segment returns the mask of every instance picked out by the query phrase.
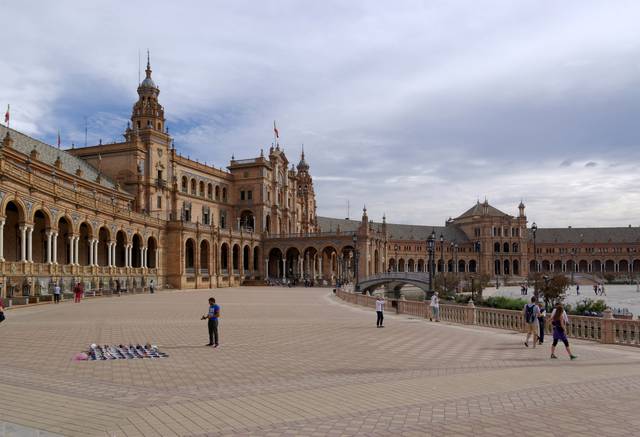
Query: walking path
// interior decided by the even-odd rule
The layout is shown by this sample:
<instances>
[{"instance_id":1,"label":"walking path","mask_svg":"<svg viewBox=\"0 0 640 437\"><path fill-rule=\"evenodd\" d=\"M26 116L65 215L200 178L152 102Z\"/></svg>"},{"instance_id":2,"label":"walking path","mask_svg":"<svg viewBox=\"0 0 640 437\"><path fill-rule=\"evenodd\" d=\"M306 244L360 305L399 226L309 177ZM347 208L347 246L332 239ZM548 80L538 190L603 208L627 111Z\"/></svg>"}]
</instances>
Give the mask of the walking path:
<instances>
[{"instance_id":1,"label":"walking path","mask_svg":"<svg viewBox=\"0 0 640 437\"><path fill-rule=\"evenodd\" d=\"M549 344L532 350L522 346L522 335L498 330L433 323L402 316L385 315L385 329L376 329L374 310L348 305L328 295L328 289L241 288L237 289L158 293L10 310L0 328L0 421L57 434L74 436L293 435L541 435L630 435L640 432L640 349L572 341L580 360L570 363L561 347L558 361L549 361ZM101 344L152 342L171 355L168 359L73 362L70 357L94 342ZM203 346L208 341L206 322L199 320L212 294L222 306L221 331L222 345L218 350Z\"/></svg>"}]
</instances>

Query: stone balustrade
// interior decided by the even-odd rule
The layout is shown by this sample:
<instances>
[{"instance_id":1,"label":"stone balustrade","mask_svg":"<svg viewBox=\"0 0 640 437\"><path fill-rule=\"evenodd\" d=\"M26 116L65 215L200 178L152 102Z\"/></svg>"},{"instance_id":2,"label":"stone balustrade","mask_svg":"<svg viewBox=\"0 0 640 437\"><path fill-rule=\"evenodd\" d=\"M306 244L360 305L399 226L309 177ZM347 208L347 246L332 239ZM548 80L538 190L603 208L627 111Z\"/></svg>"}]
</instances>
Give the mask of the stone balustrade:
<instances>
[{"instance_id":1,"label":"stone balustrade","mask_svg":"<svg viewBox=\"0 0 640 437\"><path fill-rule=\"evenodd\" d=\"M601 343L640 346L640 320L617 319L613 317L611 310L606 310L603 318L571 315L567 327L567 335L572 338L601 342ZM521 311L510 310L482 307L477 307L471 302L467 305L440 303L440 320L448 322L516 331L524 331L524 319ZM385 310L419 317L429 317L430 313L429 302L386 299ZM375 298L348 290L337 289L336 294L339 298L347 302L368 307L375 307ZM550 316L546 318L545 332L549 335L552 331Z\"/></svg>"}]
</instances>

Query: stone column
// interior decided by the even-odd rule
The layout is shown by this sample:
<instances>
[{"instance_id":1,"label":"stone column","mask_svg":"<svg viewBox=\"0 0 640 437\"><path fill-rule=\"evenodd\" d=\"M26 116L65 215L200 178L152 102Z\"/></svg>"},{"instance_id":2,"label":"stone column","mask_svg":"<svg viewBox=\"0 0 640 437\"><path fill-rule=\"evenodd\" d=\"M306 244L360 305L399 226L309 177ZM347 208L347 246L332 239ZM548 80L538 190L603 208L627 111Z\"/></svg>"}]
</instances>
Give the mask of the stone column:
<instances>
[{"instance_id":1,"label":"stone column","mask_svg":"<svg viewBox=\"0 0 640 437\"><path fill-rule=\"evenodd\" d=\"M117 250L117 242L112 242L112 266L115 267L117 266L117 256L116 258Z\"/></svg>"},{"instance_id":2,"label":"stone column","mask_svg":"<svg viewBox=\"0 0 640 437\"><path fill-rule=\"evenodd\" d=\"M4 261L5 260L4 255L4 232L5 219L0 219L0 261Z\"/></svg>"},{"instance_id":3,"label":"stone column","mask_svg":"<svg viewBox=\"0 0 640 437\"><path fill-rule=\"evenodd\" d=\"M269 274L268 270L269 264L269 258L265 258L265 271L264 275L265 279L269 279Z\"/></svg>"},{"instance_id":4,"label":"stone column","mask_svg":"<svg viewBox=\"0 0 640 437\"><path fill-rule=\"evenodd\" d=\"M53 235L53 240L52 261L54 264L58 264L57 259L57 244L58 232L54 232Z\"/></svg>"},{"instance_id":5,"label":"stone column","mask_svg":"<svg viewBox=\"0 0 640 437\"><path fill-rule=\"evenodd\" d=\"M97 266L99 266L99 245L100 241L97 239L96 238L95 243L94 264Z\"/></svg>"},{"instance_id":6,"label":"stone column","mask_svg":"<svg viewBox=\"0 0 640 437\"><path fill-rule=\"evenodd\" d=\"M113 243L111 242L107 242L107 247L108 251L107 256L107 263L108 267L111 267L112 265L112 247Z\"/></svg>"},{"instance_id":7,"label":"stone column","mask_svg":"<svg viewBox=\"0 0 640 437\"><path fill-rule=\"evenodd\" d=\"M27 238L28 242L27 247L27 258L28 262L32 263L33 261L33 256L32 258L33 250L32 238L33 230L33 226L29 226L27 229Z\"/></svg>"},{"instance_id":8,"label":"stone column","mask_svg":"<svg viewBox=\"0 0 640 437\"><path fill-rule=\"evenodd\" d=\"M322 279L323 277L323 256L321 253L319 257L318 256L319 270L319 276L318 274L319 279Z\"/></svg>"},{"instance_id":9,"label":"stone column","mask_svg":"<svg viewBox=\"0 0 640 437\"><path fill-rule=\"evenodd\" d=\"M22 224L19 228L19 229L21 233L21 262L26 262L26 226Z\"/></svg>"},{"instance_id":10,"label":"stone column","mask_svg":"<svg viewBox=\"0 0 640 437\"><path fill-rule=\"evenodd\" d=\"M79 241L80 237L76 235L75 240L75 249L74 247L75 263L77 265L79 265Z\"/></svg>"},{"instance_id":11,"label":"stone column","mask_svg":"<svg viewBox=\"0 0 640 437\"><path fill-rule=\"evenodd\" d=\"M157 246L156 248L155 253L155 268L158 269L159 267L159 263L160 257L159 259L160 250Z\"/></svg>"},{"instance_id":12,"label":"stone column","mask_svg":"<svg viewBox=\"0 0 640 437\"><path fill-rule=\"evenodd\" d=\"M89 260L88 264L89 266L93 266L94 264L94 240L89 240Z\"/></svg>"},{"instance_id":13,"label":"stone column","mask_svg":"<svg viewBox=\"0 0 640 437\"><path fill-rule=\"evenodd\" d=\"M283 281L286 277L286 260L283 256L282 258L282 269L283 267L282 277Z\"/></svg>"},{"instance_id":14,"label":"stone column","mask_svg":"<svg viewBox=\"0 0 640 437\"><path fill-rule=\"evenodd\" d=\"M52 264L52 231L48 230L50 231L46 231L47 243L46 256L46 260L48 264Z\"/></svg>"},{"instance_id":15,"label":"stone column","mask_svg":"<svg viewBox=\"0 0 640 437\"><path fill-rule=\"evenodd\" d=\"M140 247L139 252L140 250L140 266L144 268L146 263L145 262L145 256L144 258L145 249L144 247Z\"/></svg>"}]
</instances>

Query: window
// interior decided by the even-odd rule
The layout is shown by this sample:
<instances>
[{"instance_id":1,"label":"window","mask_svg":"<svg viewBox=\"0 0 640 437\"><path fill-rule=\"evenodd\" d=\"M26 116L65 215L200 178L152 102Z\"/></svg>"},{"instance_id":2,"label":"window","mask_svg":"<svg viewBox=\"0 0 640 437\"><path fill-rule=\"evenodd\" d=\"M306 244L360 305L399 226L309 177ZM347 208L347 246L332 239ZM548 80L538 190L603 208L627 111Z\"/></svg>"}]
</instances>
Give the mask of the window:
<instances>
[{"instance_id":1,"label":"window","mask_svg":"<svg viewBox=\"0 0 640 437\"><path fill-rule=\"evenodd\" d=\"M210 210L208 206L203 206L202 219L203 217L203 224L210 225Z\"/></svg>"},{"instance_id":2,"label":"window","mask_svg":"<svg viewBox=\"0 0 640 437\"><path fill-rule=\"evenodd\" d=\"M158 180L162 180L163 178L163 174L162 170L158 170L157 173L157 178Z\"/></svg>"},{"instance_id":3,"label":"window","mask_svg":"<svg viewBox=\"0 0 640 437\"><path fill-rule=\"evenodd\" d=\"M245 200L245 191L241 191L240 194L240 200L243 200L241 201Z\"/></svg>"},{"instance_id":4,"label":"window","mask_svg":"<svg viewBox=\"0 0 640 437\"><path fill-rule=\"evenodd\" d=\"M157 196L157 208L162 208L162 198L161 196Z\"/></svg>"},{"instance_id":5,"label":"window","mask_svg":"<svg viewBox=\"0 0 640 437\"><path fill-rule=\"evenodd\" d=\"M222 198L223 202L226 202L227 200L227 190L228 189L224 188L222 190Z\"/></svg>"},{"instance_id":6,"label":"window","mask_svg":"<svg viewBox=\"0 0 640 437\"><path fill-rule=\"evenodd\" d=\"M221 230L226 228L226 211L220 211L220 221L219 221Z\"/></svg>"},{"instance_id":7,"label":"window","mask_svg":"<svg viewBox=\"0 0 640 437\"><path fill-rule=\"evenodd\" d=\"M247 198L248 200L252 200L252 191L250 190L248 191L247 192Z\"/></svg>"},{"instance_id":8,"label":"window","mask_svg":"<svg viewBox=\"0 0 640 437\"><path fill-rule=\"evenodd\" d=\"M186 202L183 203L182 216L184 221L189 222L191 221L191 204Z\"/></svg>"}]
</instances>

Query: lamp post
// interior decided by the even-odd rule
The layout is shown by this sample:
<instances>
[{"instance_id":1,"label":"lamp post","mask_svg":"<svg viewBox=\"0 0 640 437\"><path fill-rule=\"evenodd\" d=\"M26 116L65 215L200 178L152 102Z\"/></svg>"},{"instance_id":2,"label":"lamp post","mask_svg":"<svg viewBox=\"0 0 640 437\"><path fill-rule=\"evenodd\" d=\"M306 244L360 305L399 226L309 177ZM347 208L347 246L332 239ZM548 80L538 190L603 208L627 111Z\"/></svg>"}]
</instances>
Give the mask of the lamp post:
<instances>
[{"instance_id":1,"label":"lamp post","mask_svg":"<svg viewBox=\"0 0 640 437\"><path fill-rule=\"evenodd\" d=\"M534 221L531 227L533 238L534 260L534 270L537 274L538 270L537 256L536 237L537 230L538 228L535 222ZM534 279L534 295L537 299L538 295L537 284L537 280Z\"/></svg>"},{"instance_id":2,"label":"lamp post","mask_svg":"<svg viewBox=\"0 0 640 437\"><path fill-rule=\"evenodd\" d=\"M574 285L575 283L574 279L574 275L576 268L575 260L576 248L572 248L571 251L572 261L571 280L571 284Z\"/></svg>"},{"instance_id":3,"label":"lamp post","mask_svg":"<svg viewBox=\"0 0 640 437\"><path fill-rule=\"evenodd\" d=\"M442 232L439 237L440 241L441 249L441 258L442 268L442 272L444 275L446 268L445 270L444 257L444 238Z\"/></svg>"},{"instance_id":4,"label":"lamp post","mask_svg":"<svg viewBox=\"0 0 640 437\"><path fill-rule=\"evenodd\" d=\"M359 291L359 285L358 281L359 281L358 275L359 259L359 252L357 248L357 235L354 234L352 240L354 248L354 259L355 263L354 267L355 283L355 291Z\"/></svg>"},{"instance_id":5,"label":"lamp post","mask_svg":"<svg viewBox=\"0 0 640 437\"><path fill-rule=\"evenodd\" d=\"M434 258L435 238L435 233L432 229L432 232L427 240L428 257L429 267L429 291L433 291L433 285L434 263Z\"/></svg>"}]
</instances>

